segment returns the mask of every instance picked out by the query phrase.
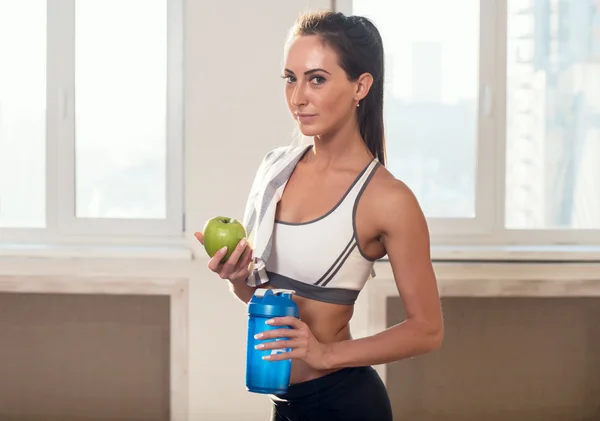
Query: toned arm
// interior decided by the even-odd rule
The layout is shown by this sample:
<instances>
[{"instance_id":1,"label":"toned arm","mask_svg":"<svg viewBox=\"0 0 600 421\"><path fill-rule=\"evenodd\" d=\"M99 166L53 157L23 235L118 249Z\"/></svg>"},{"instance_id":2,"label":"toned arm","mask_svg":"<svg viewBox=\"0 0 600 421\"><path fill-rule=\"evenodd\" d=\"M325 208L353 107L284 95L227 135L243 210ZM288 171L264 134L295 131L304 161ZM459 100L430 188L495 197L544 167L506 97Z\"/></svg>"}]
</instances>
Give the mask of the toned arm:
<instances>
[{"instance_id":1,"label":"toned arm","mask_svg":"<svg viewBox=\"0 0 600 421\"><path fill-rule=\"evenodd\" d=\"M373 204L369 209L380 233L380 237L389 258L397 287L408 317L404 322L369 337L330 344L327 354L328 366L332 368L379 364L391 362L429 352L438 348L441 344L443 336L443 320L436 279L430 258L430 241L426 220L414 195L406 185L390 177L378 183L371 195Z\"/></svg>"}]
</instances>

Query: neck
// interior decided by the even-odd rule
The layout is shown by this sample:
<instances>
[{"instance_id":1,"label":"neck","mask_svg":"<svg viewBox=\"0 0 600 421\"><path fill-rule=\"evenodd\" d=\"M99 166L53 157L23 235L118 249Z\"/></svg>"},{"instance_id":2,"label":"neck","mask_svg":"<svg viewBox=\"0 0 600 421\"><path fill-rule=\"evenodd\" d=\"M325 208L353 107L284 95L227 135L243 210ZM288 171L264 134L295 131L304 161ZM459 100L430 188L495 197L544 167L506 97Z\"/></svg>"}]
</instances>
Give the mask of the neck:
<instances>
[{"instance_id":1,"label":"neck","mask_svg":"<svg viewBox=\"0 0 600 421\"><path fill-rule=\"evenodd\" d=\"M373 159L373 156L365 144L360 134L359 128L357 122L350 122L339 129L328 134L319 135L314 137L314 146L312 149L312 157L315 163L322 167L335 166L339 163L348 163L354 161L363 161Z\"/></svg>"}]
</instances>

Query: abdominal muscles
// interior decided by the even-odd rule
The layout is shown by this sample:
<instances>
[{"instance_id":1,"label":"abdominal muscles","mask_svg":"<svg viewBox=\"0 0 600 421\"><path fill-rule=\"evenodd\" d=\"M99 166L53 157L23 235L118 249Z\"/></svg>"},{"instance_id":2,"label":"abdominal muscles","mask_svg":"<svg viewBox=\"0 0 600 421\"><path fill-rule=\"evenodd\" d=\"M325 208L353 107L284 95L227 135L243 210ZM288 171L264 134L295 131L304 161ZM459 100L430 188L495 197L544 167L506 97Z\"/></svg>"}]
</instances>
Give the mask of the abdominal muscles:
<instances>
[{"instance_id":1,"label":"abdominal muscles","mask_svg":"<svg viewBox=\"0 0 600 421\"><path fill-rule=\"evenodd\" d=\"M293 300L298 304L300 317L302 321L306 323L317 340L324 344L351 339L350 329L348 324L353 314L353 306L349 305L341 305L321 302L297 296ZM331 372L334 370L324 371L314 370L302 361L295 359L292 362L292 369L290 383L298 383L318 378Z\"/></svg>"}]
</instances>

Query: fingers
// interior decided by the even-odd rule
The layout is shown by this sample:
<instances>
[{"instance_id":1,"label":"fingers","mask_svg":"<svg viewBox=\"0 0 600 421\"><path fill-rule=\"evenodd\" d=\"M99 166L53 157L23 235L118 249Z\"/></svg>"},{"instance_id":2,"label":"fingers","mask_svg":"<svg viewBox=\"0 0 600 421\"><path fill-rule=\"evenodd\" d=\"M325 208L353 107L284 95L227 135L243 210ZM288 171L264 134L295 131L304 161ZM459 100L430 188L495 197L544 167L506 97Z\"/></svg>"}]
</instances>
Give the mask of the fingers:
<instances>
[{"instance_id":1,"label":"fingers","mask_svg":"<svg viewBox=\"0 0 600 421\"><path fill-rule=\"evenodd\" d=\"M252 250L246 239L242 239L228 260L223 266L222 272L220 274L221 278L236 281L243 280L247 278L249 274L249 264L252 258Z\"/></svg>"},{"instance_id":2,"label":"fingers","mask_svg":"<svg viewBox=\"0 0 600 421\"><path fill-rule=\"evenodd\" d=\"M289 326L295 329L301 329L307 325L299 319L295 317L291 316L286 316L284 317L276 317L269 320L266 323L273 326Z\"/></svg>"},{"instance_id":3,"label":"fingers","mask_svg":"<svg viewBox=\"0 0 600 421\"><path fill-rule=\"evenodd\" d=\"M296 329L287 329L276 329L264 331L254 336L257 339L264 340L268 339L285 338L291 338L303 336L307 336L305 331Z\"/></svg>"},{"instance_id":4,"label":"fingers","mask_svg":"<svg viewBox=\"0 0 600 421\"><path fill-rule=\"evenodd\" d=\"M303 339L297 338L299 339L294 339L274 341L262 343L255 345L255 349L261 350L282 349L291 348L289 349L301 348L305 348L307 345L307 341Z\"/></svg>"},{"instance_id":5,"label":"fingers","mask_svg":"<svg viewBox=\"0 0 600 421\"><path fill-rule=\"evenodd\" d=\"M244 237L237 245L231 255L228 259L223 266L224 270L230 274L239 270L239 268L237 265L239 259L243 252L244 252L247 245L247 241Z\"/></svg>"},{"instance_id":6,"label":"fingers","mask_svg":"<svg viewBox=\"0 0 600 421\"><path fill-rule=\"evenodd\" d=\"M227 253L227 247L220 249L209 261L208 266L210 270L217 273L222 279L245 278L248 276L248 267L252 259L252 249L248 244L247 239L243 238L238 244L225 263L221 262ZM202 233L195 233L196 238L203 239Z\"/></svg>"},{"instance_id":7,"label":"fingers","mask_svg":"<svg viewBox=\"0 0 600 421\"><path fill-rule=\"evenodd\" d=\"M223 247L209 260L208 265L209 269L215 272L220 272L222 267L221 262L227 252L227 247Z\"/></svg>"},{"instance_id":8,"label":"fingers","mask_svg":"<svg viewBox=\"0 0 600 421\"><path fill-rule=\"evenodd\" d=\"M291 328L283 328L264 331L256 335L255 338L261 341L254 347L259 350L286 350L286 352L275 352L262 358L271 361L276 361L294 359L305 359L309 353L310 343L312 335L307 325L295 317L288 316L286 317L280 317L269 320L267 323L271 325L291 325L296 326Z\"/></svg>"},{"instance_id":9,"label":"fingers","mask_svg":"<svg viewBox=\"0 0 600 421\"><path fill-rule=\"evenodd\" d=\"M194 235L199 242L203 245L203 233L201 232L195 232Z\"/></svg>"},{"instance_id":10,"label":"fingers","mask_svg":"<svg viewBox=\"0 0 600 421\"><path fill-rule=\"evenodd\" d=\"M240 259L241 263L240 263L239 267L247 268L247 267L250 263L252 259L253 254L253 250L248 246L247 246L244 251Z\"/></svg>"},{"instance_id":11,"label":"fingers","mask_svg":"<svg viewBox=\"0 0 600 421\"><path fill-rule=\"evenodd\" d=\"M232 274L232 278L239 279L246 279L249 274L249 265L252 259L252 249L247 246L239 260L236 266L237 271Z\"/></svg>"}]
</instances>

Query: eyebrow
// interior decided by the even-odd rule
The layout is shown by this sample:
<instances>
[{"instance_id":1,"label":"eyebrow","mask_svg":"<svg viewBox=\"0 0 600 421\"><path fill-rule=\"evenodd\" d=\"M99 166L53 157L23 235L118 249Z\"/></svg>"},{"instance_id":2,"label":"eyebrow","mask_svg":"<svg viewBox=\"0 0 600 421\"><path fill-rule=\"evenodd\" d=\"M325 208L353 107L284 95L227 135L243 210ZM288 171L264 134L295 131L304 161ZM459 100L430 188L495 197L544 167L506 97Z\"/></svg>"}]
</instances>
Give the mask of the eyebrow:
<instances>
[{"instance_id":1,"label":"eyebrow","mask_svg":"<svg viewBox=\"0 0 600 421\"><path fill-rule=\"evenodd\" d=\"M323 72L329 74L331 74L325 70L321 68L314 68L316 69L311 69L305 72L304 71L304 75L309 75L318 72ZM294 72L288 69L285 69L285 72L290 74L295 75Z\"/></svg>"}]
</instances>

